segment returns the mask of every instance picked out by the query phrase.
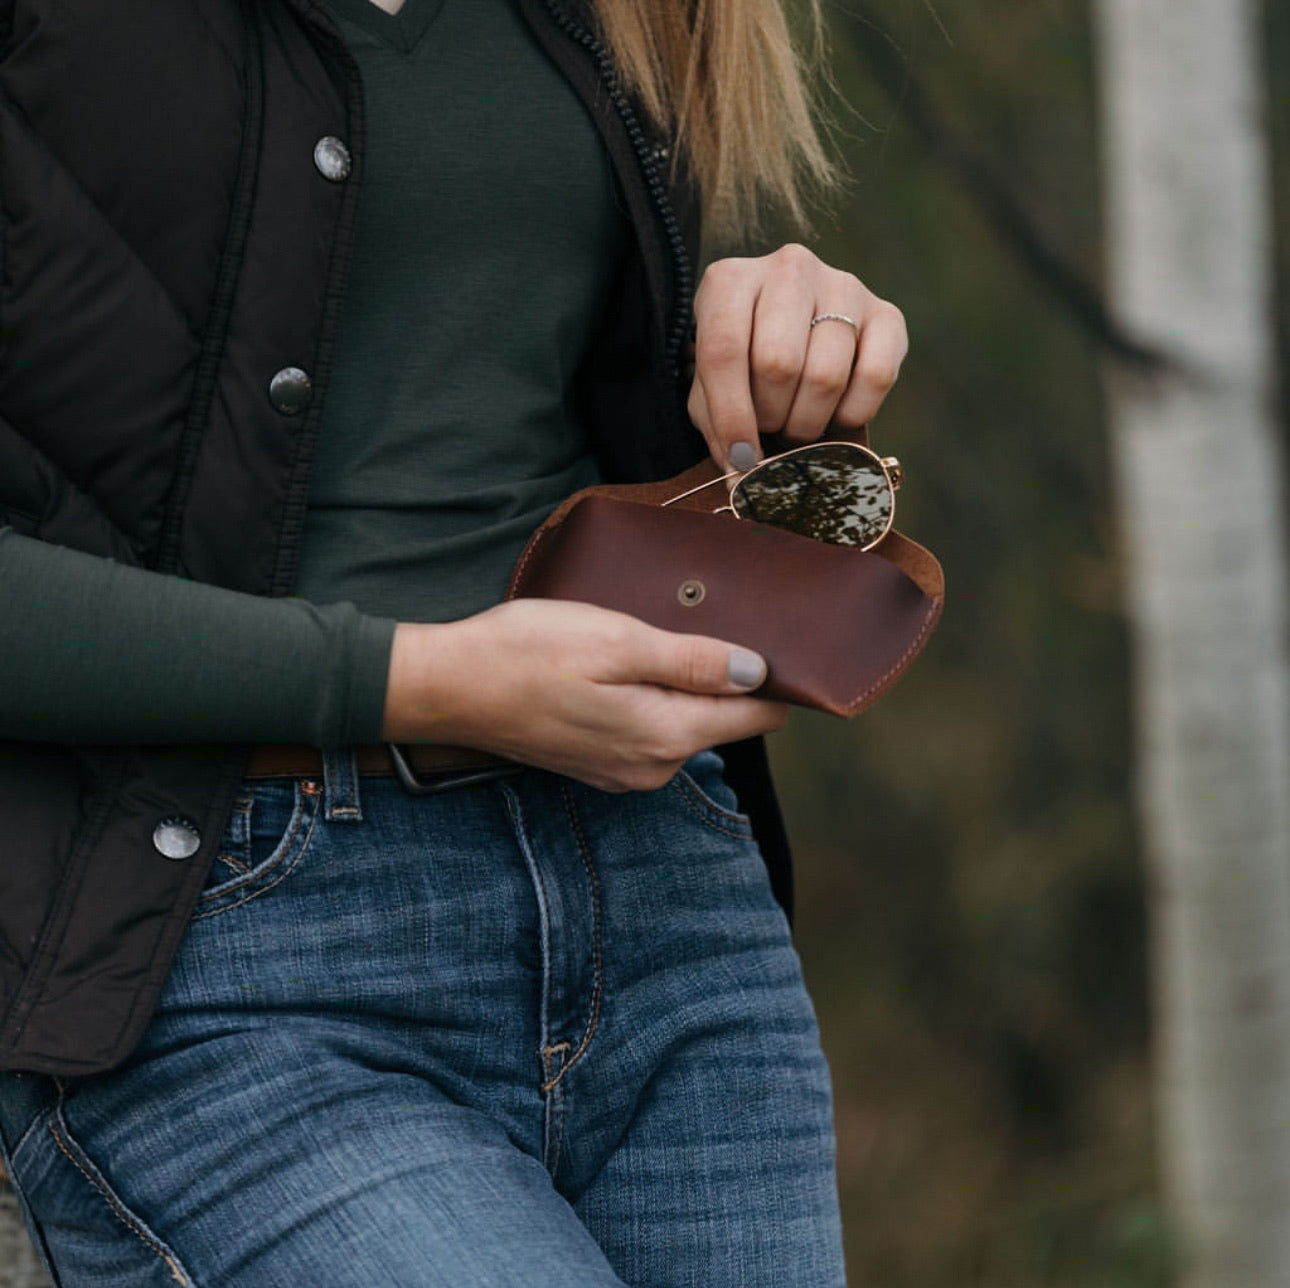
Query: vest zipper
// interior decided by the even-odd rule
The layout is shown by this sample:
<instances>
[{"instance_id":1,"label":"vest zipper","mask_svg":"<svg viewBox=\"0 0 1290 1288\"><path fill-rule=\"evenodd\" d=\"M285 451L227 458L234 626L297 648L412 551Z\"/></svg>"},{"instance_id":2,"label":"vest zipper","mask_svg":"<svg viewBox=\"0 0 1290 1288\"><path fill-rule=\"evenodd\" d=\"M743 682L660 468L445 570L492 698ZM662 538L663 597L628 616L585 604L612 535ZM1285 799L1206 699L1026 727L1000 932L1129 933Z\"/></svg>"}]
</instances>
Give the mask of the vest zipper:
<instances>
[{"instance_id":1,"label":"vest zipper","mask_svg":"<svg viewBox=\"0 0 1290 1288\"><path fill-rule=\"evenodd\" d=\"M665 335L665 357L672 380L679 379L679 356L690 331L690 317L694 282L693 271L682 233L658 165L659 155L641 124L623 88L608 51L596 36L565 11L556 0L543 0L555 23L565 35L586 49L595 62L612 104L623 123L651 197L659 213L671 255L675 286L672 318Z\"/></svg>"}]
</instances>

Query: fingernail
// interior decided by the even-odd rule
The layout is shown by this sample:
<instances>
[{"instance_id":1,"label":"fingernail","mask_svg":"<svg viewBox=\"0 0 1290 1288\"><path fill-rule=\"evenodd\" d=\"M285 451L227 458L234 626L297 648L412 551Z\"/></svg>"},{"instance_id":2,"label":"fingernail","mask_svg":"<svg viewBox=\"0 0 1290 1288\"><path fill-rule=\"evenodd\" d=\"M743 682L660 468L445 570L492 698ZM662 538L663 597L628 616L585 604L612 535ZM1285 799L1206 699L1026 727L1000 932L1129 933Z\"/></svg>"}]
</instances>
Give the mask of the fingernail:
<instances>
[{"instance_id":1,"label":"fingernail","mask_svg":"<svg viewBox=\"0 0 1290 1288\"><path fill-rule=\"evenodd\" d=\"M744 441L738 441L731 446L728 453L728 460L732 469L742 472L750 470L758 463L758 453L756 447L751 443Z\"/></svg>"},{"instance_id":2,"label":"fingernail","mask_svg":"<svg viewBox=\"0 0 1290 1288\"><path fill-rule=\"evenodd\" d=\"M752 689L761 684L766 674L766 663L757 653L741 648L732 648L728 658L728 676L731 683L740 688Z\"/></svg>"}]
</instances>

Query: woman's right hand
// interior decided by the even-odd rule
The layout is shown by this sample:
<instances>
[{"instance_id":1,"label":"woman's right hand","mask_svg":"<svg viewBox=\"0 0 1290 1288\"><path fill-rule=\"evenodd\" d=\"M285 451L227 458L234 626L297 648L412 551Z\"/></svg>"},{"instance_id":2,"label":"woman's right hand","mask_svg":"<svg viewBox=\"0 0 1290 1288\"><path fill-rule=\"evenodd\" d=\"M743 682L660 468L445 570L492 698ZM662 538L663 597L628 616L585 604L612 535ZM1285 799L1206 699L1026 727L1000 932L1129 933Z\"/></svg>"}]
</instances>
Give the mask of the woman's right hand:
<instances>
[{"instance_id":1,"label":"woman's right hand","mask_svg":"<svg viewBox=\"0 0 1290 1288\"><path fill-rule=\"evenodd\" d=\"M443 743L476 748L561 773L607 791L652 790L667 782L691 754L713 745L779 729L787 719L787 706L746 695L764 679L765 665L754 652L707 637L666 632L620 613L585 604L551 600L527 599L508 602L466 619L442 624L399 623L394 638L381 737L399 743Z\"/></svg>"}]
</instances>

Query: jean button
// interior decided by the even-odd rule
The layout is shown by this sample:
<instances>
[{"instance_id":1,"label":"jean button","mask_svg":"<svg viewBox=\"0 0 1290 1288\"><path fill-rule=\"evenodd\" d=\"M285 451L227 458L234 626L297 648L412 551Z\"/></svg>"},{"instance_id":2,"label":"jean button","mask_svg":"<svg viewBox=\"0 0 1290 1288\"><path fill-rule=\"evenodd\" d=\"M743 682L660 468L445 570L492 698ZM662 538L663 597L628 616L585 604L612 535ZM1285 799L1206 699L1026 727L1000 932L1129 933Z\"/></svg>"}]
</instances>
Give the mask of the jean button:
<instances>
[{"instance_id":1,"label":"jean button","mask_svg":"<svg viewBox=\"0 0 1290 1288\"><path fill-rule=\"evenodd\" d=\"M157 852L167 859L178 861L190 858L199 851L201 843L200 831L190 819L179 817L170 817L159 822L154 829L152 836L153 845Z\"/></svg>"}]
</instances>

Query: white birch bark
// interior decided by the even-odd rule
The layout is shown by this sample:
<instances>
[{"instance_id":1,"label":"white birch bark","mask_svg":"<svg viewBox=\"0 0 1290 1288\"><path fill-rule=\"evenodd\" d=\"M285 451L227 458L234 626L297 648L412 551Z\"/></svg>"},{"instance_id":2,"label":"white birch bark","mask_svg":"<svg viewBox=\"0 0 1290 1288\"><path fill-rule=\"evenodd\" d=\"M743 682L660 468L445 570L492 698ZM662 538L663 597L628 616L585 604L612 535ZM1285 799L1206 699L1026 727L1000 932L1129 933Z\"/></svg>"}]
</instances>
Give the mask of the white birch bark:
<instances>
[{"instance_id":1,"label":"white birch bark","mask_svg":"<svg viewBox=\"0 0 1290 1288\"><path fill-rule=\"evenodd\" d=\"M1142 819L1151 872L1157 1066L1164 1183L1189 1256L1184 1281L1190 1288L1261 1288L1290 1283L1290 687L1287 677L1285 537L1274 389L1270 201L1255 0L1096 0L1105 132L1110 281L1114 306L1130 331L1174 357L1185 373L1149 379L1113 371L1109 386L1135 656Z\"/></svg>"}]
</instances>

